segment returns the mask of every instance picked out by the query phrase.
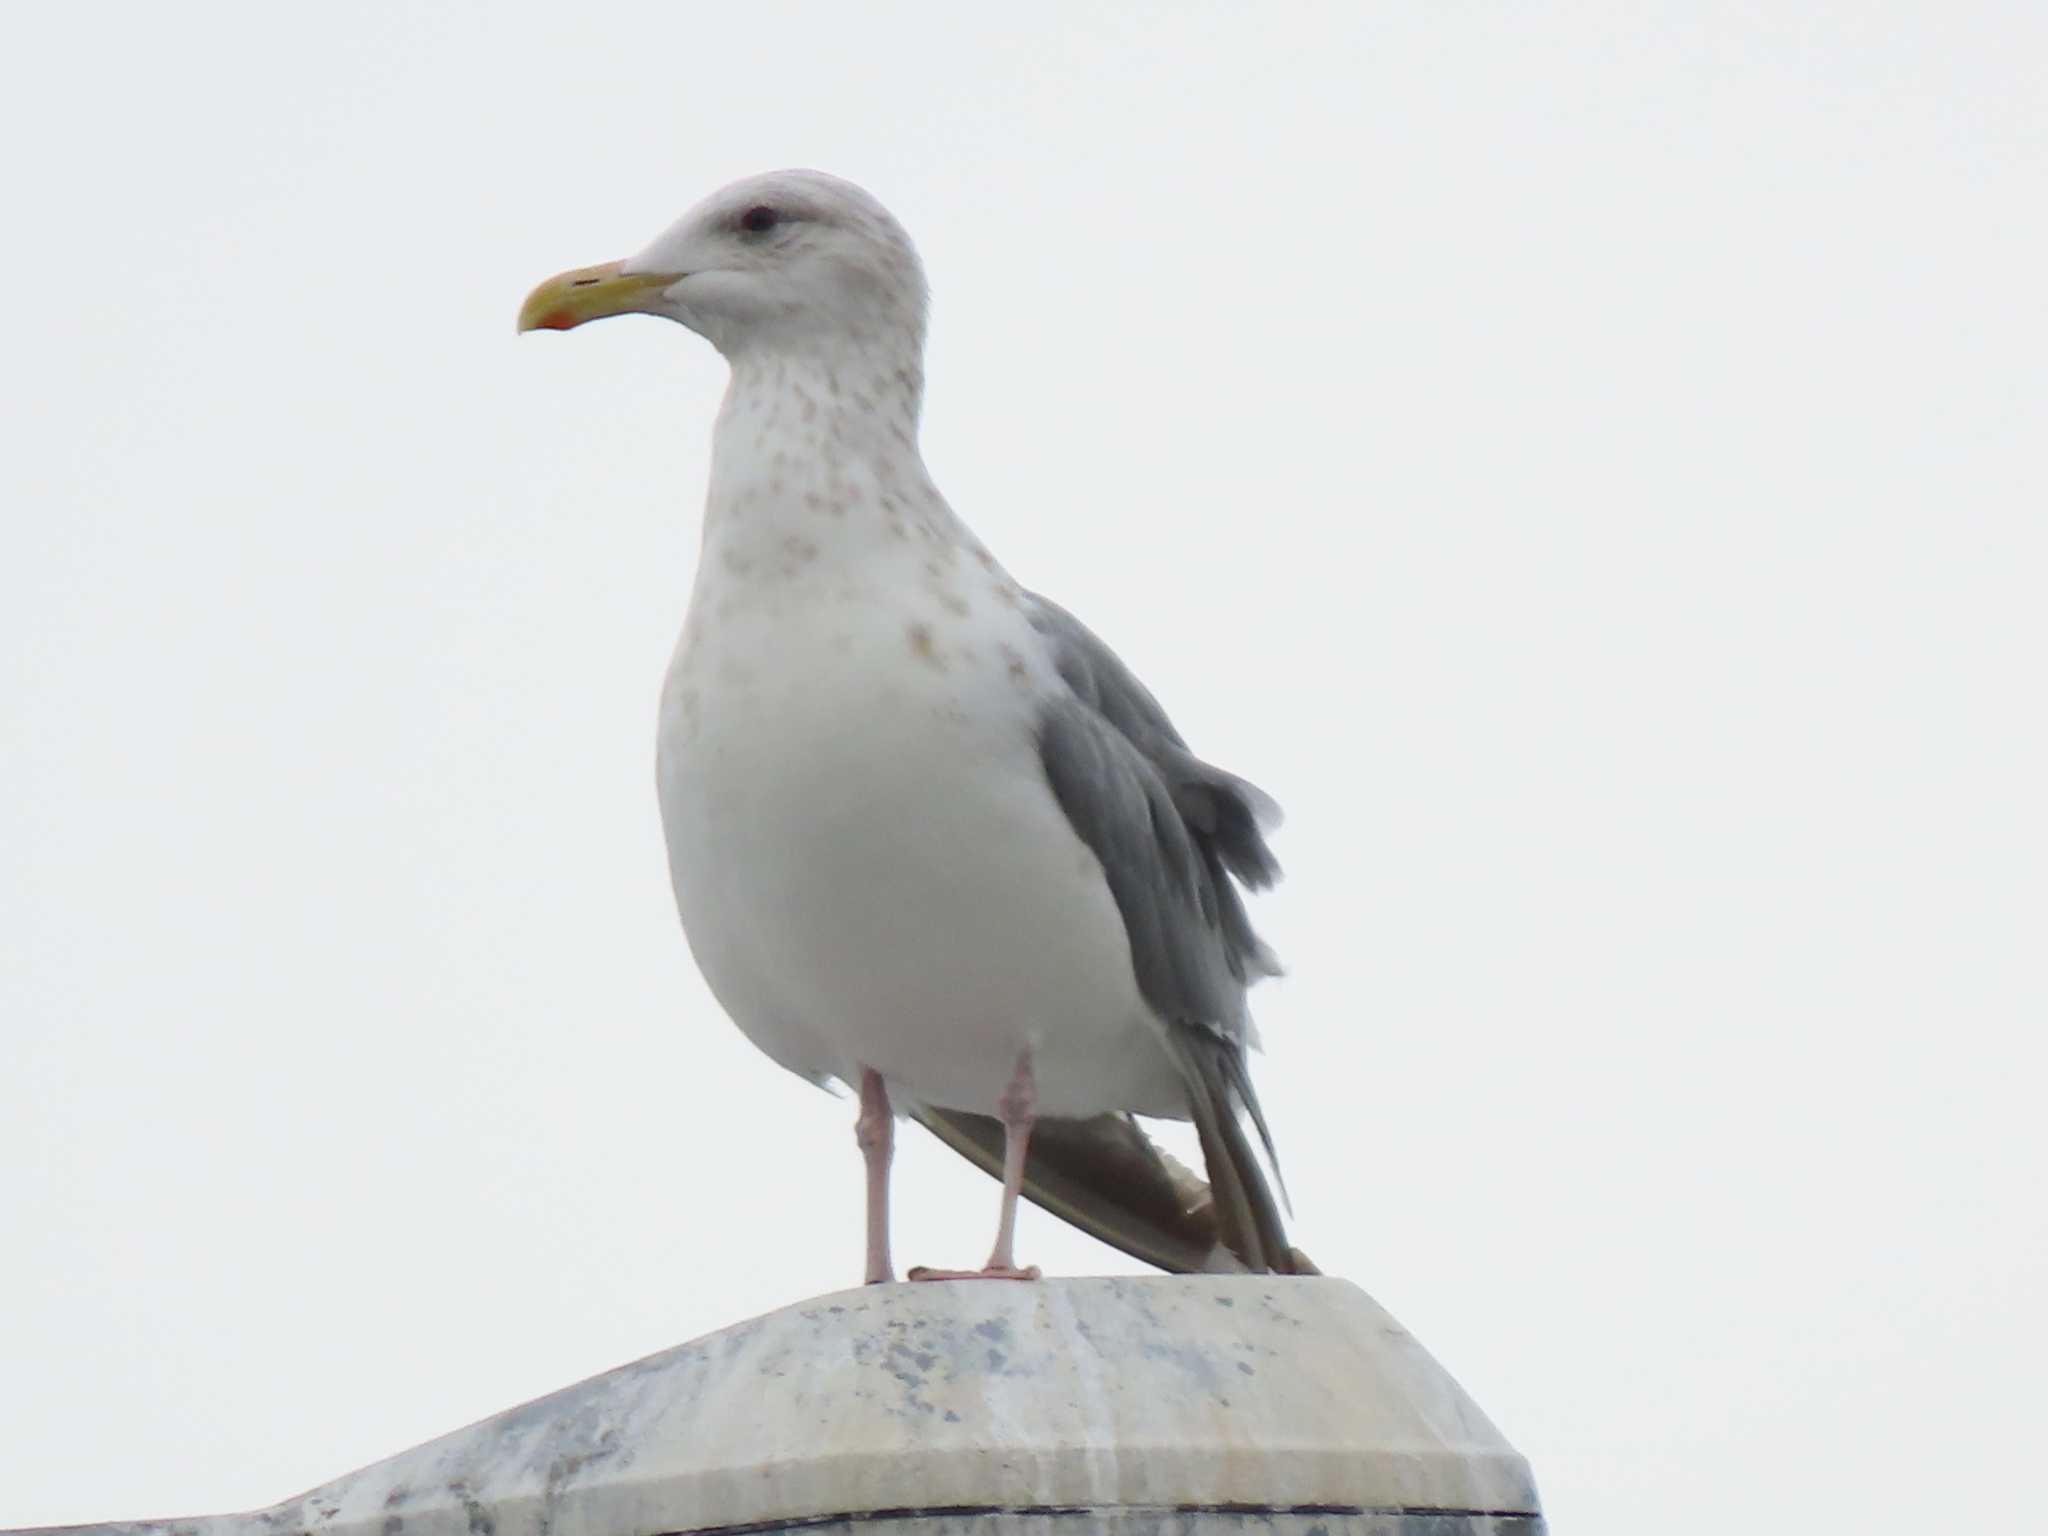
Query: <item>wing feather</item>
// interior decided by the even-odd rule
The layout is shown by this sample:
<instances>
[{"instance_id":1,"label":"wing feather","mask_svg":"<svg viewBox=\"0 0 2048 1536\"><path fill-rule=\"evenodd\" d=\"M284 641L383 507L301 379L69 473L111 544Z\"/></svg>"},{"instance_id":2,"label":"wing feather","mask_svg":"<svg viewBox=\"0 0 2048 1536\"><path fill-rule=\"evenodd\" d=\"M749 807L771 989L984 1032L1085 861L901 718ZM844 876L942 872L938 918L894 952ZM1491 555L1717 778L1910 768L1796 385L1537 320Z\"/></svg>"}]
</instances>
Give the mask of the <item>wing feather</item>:
<instances>
[{"instance_id":1,"label":"wing feather","mask_svg":"<svg viewBox=\"0 0 2048 1536\"><path fill-rule=\"evenodd\" d=\"M1252 928L1238 887L1268 886L1280 873L1263 832L1278 821L1278 807L1256 787L1195 757L1158 703L1107 645L1061 607L1034 596L1031 620L1050 646L1067 692L1044 705L1037 741L1047 782L1078 836L1096 854L1124 921L1139 990L1166 1027L1203 1144L1224 1239L1253 1269L1288 1268L1289 1255L1271 1194L1238 1124L1239 1114L1249 1117L1277 1177L1272 1138L1250 1081L1245 1055L1254 1038L1245 999L1248 986L1279 968Z\"/></svg>"}]
</instances>

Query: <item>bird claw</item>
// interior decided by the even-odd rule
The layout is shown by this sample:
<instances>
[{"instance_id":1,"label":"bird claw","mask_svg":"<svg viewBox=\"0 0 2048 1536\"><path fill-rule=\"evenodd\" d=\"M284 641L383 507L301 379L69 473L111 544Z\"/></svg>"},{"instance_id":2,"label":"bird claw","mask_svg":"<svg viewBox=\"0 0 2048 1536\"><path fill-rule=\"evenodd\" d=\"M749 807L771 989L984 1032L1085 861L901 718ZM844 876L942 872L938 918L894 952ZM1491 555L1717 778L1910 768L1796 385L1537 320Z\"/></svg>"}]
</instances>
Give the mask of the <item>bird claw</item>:
<instances>
[{"instance_id":1,"label":"bird claw","mask_svg":"<svg viewBox=\"0 0 2048 1536\"><path fill-rule=\"evenodd\" d=\"M1035 1281L1041 1279L1041 1269L1036 1265L1023 1267L991 1265L978 1270L952 1270L921 1266L914 1266L906 1272L906 1279L913 1282L963 1280L1000 1280Z\"/></svg>"}]
</instances>

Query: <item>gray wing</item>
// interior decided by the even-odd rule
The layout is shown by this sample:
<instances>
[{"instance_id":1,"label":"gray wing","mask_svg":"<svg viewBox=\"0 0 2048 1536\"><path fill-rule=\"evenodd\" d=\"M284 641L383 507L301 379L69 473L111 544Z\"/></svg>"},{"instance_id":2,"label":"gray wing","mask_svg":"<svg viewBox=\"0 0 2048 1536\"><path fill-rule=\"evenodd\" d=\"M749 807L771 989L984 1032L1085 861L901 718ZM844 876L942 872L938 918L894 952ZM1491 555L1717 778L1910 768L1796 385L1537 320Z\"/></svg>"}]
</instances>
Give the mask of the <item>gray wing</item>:
<instances>
[{"instance_id":1,"label":"gray wing","mask_svg":"<svg viewBox=\"0 0 2048 1536\"><path fill-rule=\"evenodd\" d=\"M1277 806L1254 786L1195 757L1151 694L1105 644L1063 608L1032 595L1029 612L1070 692L1046 705L1039 722L1038 745L1047 782L1074 829L1099 859L1126 926L1139 990L1167 1027L1167 1039L1188 1089L1226 1240L1253 1269L1281 1268L1288 1252L1273 1199L1239 1124L1239 1112L1249 1115L1277 1175L1272 1140L1245 1067L1252 1032L1244 998L1249 985L1279 966L1252 929L1236 881L1255 889L1272 883L1279 871L1261 829L1278 821Z\"/></svg>"},{"instance_id":2,"label":"gray wing","mask_svg":"<svg viewBox=\"0 0 2048 1536\"><path fill-rule=\"evenodd\" d=\"M1063 608L1033 594L1029 617L1049 645L1070 694L1049 706L1040 722L1040 751L1048 780L1073 825L1101 860L1132 936L1133 958L1144 995L1164 1017L1197 1018L1242 1037L1248 1028L1243 995L1252 981L1279 972L1277 961L1253 931L1232 876L1254 890L1273 884L1280 872L1262 832L1279 821L1278 806L1254 785L1196 758L1155 699L1108 646Z\"/></svg>"}]
</instances>

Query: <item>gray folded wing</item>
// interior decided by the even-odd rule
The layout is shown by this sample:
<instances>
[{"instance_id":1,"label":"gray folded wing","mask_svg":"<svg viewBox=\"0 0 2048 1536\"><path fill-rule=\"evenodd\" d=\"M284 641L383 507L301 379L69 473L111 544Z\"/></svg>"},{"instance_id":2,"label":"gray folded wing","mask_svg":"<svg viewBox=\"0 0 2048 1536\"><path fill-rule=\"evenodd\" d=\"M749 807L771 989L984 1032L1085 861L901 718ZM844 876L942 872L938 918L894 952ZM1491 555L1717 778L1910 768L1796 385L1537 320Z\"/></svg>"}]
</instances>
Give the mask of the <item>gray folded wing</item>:
<instances>
[{"instance_id":1,"label":"gray folded wing","mask_svg":"<svg viewBox=\"0 0 2048 1536\"><path fill-rule=\"evenodd\" d=\"M1033 596L1030 613L1069 691L1047 702L1038 723L1038 747L1048 784L1077 834L1097 856L1126 926L1138 988L1164 1024L1168 1048L1181 1072L1212 1184L1218 1236L1251 1269L1292 1269L1276 1202L1241 1127L1240 1112L1249 1116L1272 1163L1272 1140L1245 1067L1252 1032L1244 996L1249 985L1279 967L1252 929L1237 886L1264 887L1279 875L1261 827L1278 821L1277 807L1256 787L1195 757L1150 693L1104 643L1058 605Z\"/></svg>"}]
</instances>

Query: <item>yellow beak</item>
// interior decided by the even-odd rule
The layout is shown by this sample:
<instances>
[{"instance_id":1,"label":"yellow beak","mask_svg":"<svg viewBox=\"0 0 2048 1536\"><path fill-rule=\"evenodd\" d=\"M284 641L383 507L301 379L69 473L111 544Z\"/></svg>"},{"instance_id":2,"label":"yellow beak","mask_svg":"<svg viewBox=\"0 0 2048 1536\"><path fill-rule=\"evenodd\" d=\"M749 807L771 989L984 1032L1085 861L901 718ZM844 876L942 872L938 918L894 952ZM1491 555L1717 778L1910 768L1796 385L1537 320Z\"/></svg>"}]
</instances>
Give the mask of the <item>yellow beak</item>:
<instances>
[{"instance_id":1,"label":"yellow beak","mask_svg":"<svg viewBox=\"0 0 2048 1536\"><path fill-rule=\"evenodd\" d=\"M646 298L678 281L677 274L622 273L620 261L560 273L537 286L526 298L519 312L517 330L522 333L538 329L567 330L592 320L644 310Z\"/></svg>"}]
</instances>

